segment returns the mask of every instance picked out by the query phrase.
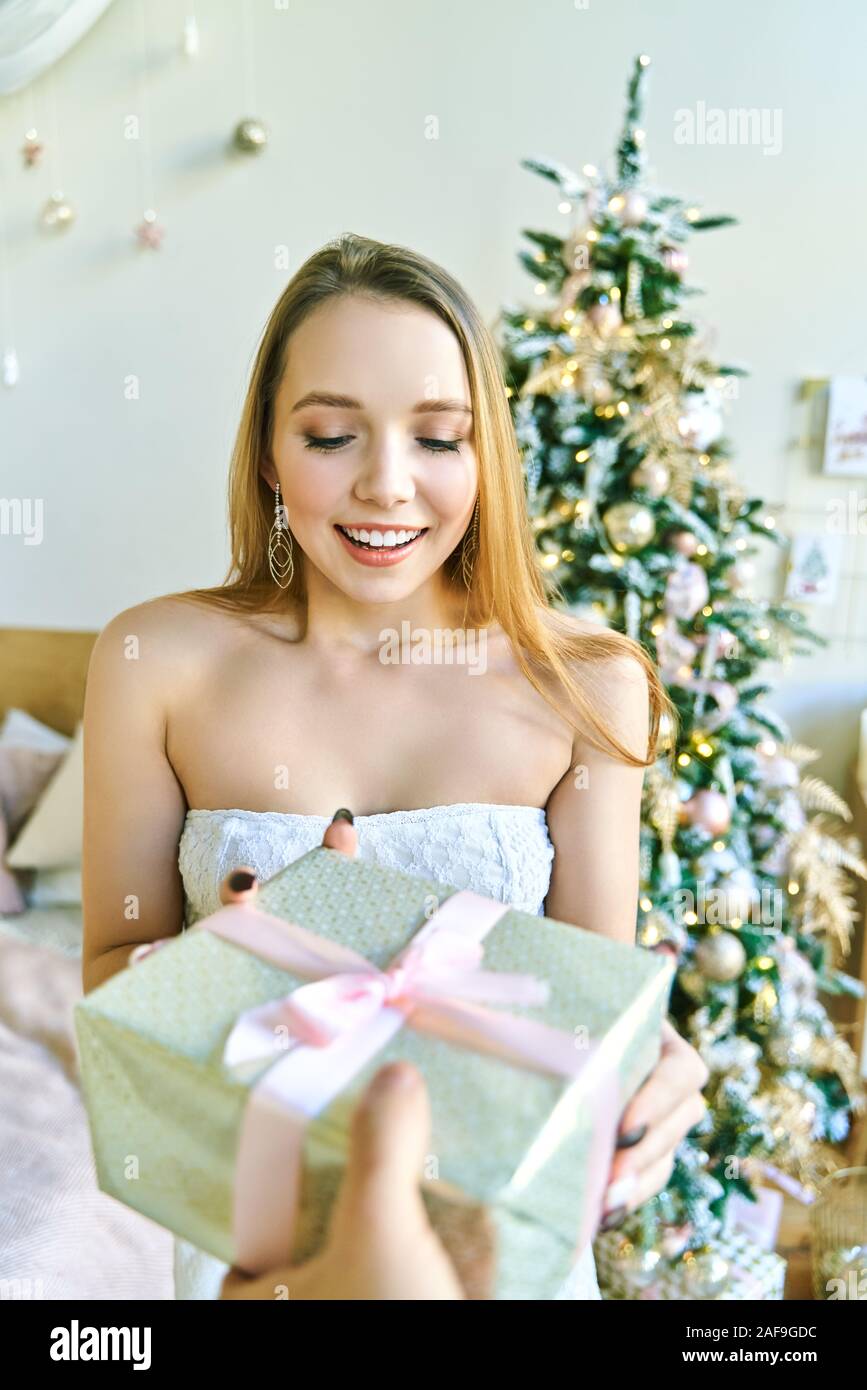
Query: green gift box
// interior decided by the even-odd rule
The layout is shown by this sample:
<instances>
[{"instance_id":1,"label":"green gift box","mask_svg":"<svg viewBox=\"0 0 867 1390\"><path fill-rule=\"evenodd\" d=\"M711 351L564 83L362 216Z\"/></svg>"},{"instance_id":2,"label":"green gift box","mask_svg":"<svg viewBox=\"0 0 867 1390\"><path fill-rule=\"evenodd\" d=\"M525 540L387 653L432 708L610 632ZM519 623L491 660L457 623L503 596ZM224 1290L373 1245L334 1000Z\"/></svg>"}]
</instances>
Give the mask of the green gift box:
<instances>
[{"instance_id":1,"label":"green gift box","mask_svg":"<svg viewBox=\"0 0 867 1390\"><path fill-rule=\"evenodd\" d=\"M279 1230L281 1208L291 1234L271 1263L307 1258L320 1247L344 1167L350 1116L360 1095L381 1065L403 1058L422 1071L430 1098L433 1133L420 1187L426 1207L470 1297L552 1299L561 1288L598 1218L620 1114L657 1062L673 968L668 960L566 924L320 847L302 856L260 887L253 907L226 906L84 996L74 1007L83 1086L100 1188L226 1263L267 1269L269 1260L250 1254L248 1219L252 1208L261 1229ZM296 1027L302 999L325 988L326 1018L332 990L346 979L364 983L362 1004L370 1016L331 1042ZM448 941L477 954L494 994L456 991L436 973L444 917ZM394 962L434 943L432 985L408 1007L395 1001ZM350 966L286 968L283 938L293 934ZM267 1053L230 1053L244 1020L259 1018L274 1034ZM514 979L529 974L548 986L545 1002L508 1002ZM251 944L261 925L274 950ZM459 916L475 947L453 934ZM288 1000L294 1021L290 1036L281 1023ZM384 980L393 994L370 1004Z\"/></svg>"}]
</instances>

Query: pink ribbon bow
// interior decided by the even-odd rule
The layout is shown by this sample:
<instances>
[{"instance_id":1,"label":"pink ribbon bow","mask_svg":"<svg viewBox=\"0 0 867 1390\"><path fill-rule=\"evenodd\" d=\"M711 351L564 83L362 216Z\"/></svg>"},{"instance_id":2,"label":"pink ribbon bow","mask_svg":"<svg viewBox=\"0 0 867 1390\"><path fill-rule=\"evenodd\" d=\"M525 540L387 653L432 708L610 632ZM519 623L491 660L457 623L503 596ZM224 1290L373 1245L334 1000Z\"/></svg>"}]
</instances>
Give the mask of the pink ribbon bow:
<instances>
[{"instance_id":1,"label":"pink ribbon bow","mask_svg":"<svg viewBox=\"0 0 867 1390\"><path fill-rule=\"evenodd\" d=\"M459 999L526 1005L542 1005L549 999L549 985L531 975L481 970L482 943L443 927L426 938L414 940L397 962L383 971L365 963L362 968L334 974L299 987L281 999L242 1012L230 1035L222 1056L227 1065L236 1066L259 1057L278 1047L287 1035L311 1046L324 1047L351 1030L362 1027L387 1004L398 1007L422 1002L443 1003Z\"/></svg>"},{"instance_id":2,"label":"pink ribbon bow","mask_svg":"<svg viewBox=\"0 0 867 1390\"><path fill-rule=\"evenodd\" d=\"M225 1066L242 1068L280 1052L280 1059L255 1080L242 1115L235 1164L233 1219L234 1262L254 1274L289 1259L299 1194L306 1124L337 1098L405 1025L464 1047L487 1053L513 1065L583 1083L571 1099L591 1106L594 1114L585 1198L575 1256L591 1237L598 1221L614 1147L620 1107L617 1065L637 1019L653 1004L658 988L652 983L599 1042L581 1048L572 1033L531 1017L488 1008L478 1001L531 1005L546 1002L549 985L531 976L481 970L484 938L510 907L464 889L450 895L391 964L382 971L356 951L249 905L227 905L197 923L193 930L207 930L289 972L311 979L285 996L241 1012L226 1039L222 1055ZM511 1183L516 1195L546 1160L547 1145L535 1145Z\"/></svg>"}]
</instances>

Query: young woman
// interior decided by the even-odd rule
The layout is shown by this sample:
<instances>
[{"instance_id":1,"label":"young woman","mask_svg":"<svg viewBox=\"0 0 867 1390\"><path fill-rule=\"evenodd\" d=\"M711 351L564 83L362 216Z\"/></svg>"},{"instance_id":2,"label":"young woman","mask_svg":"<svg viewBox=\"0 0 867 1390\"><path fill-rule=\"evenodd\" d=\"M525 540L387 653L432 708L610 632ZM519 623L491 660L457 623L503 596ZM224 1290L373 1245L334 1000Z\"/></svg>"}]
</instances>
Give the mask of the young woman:
<instances>
[{"instance_id":1,"label":"young woman","mask_svg":"<svg viewBox=\"0 0 867 1390\"><path fill-rule=\"evenodd\" d=\"M231 467L229 492L232 562L224 585L158 598L123 611L106 626L94 646L85 706L84 987L89 989L126 964L132 948L217 910L221 881L240 864L264 879L319 843L336 805L354 810L360 855L630 942L635 934L640 796L644 769L652 759L664 693L647 654L630 640L557 611L541 577L526 511L521 465L495 346L467 295L444 270L407 249L345 235L312 256L290 281L268 320L254 364ZM612 1222L666 1185L676 1145L701 1116L706 1069L695 1051L667 1027L662 1060L626 1113L608 1201ZM225 1266L178 1241L176 1268L178 1297L217 1297ZM589 1247L564 1297L600 1297Z\"/></svg>"}]
</instances>

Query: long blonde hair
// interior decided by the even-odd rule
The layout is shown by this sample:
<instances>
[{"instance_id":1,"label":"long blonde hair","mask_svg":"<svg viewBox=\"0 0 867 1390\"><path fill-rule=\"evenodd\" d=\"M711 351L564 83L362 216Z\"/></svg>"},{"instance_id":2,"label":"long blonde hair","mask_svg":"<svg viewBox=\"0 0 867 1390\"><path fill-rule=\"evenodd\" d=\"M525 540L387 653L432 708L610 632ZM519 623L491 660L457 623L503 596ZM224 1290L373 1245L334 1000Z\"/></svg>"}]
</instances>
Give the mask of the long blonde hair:
<instances>
[{"instance_id":1,"label":"long blonde hair","mask_svg":"<svg viewBox=\"0 0 867 1390\"><path fill-rule=\"evenodd\" d=\"M274 494L259 468L270 447L275 397L281 382L291 335L317 306L336 296L353 295L420 305L447 323L460 345L469 381L478 465L478 528L469 590L462 577L462 554L471 528L446 562L446 580L457 596L465 595L465 625L472 629L497 623L509 640L521 671L541 695L596 746L633 765L650 765L655 759L661 716L674 714L651 658L638 643L615 631L577 632L571 619L551 606L563 596L539 564L525 498L522 464L495 342L463 288L444 269L408 248L345 233L305 260L287 285L269 316L256 354L231 460L228 497L231 561L222 585L177 593L176 597L238 611L294 611L303 619L307 613L304 564L296 563L291 584L284 591L273 582L268 561L268 541L274 514ZM604 659L631 656L645 672L649 694L650 722L648 749L644 759L623 745L596 706L591 672ZM557 695L552 695L542 674L553 675ZM597 701L604 703L602 688L597 687ZM569 669L578 666L581 680Z\"/></svg>"}]
</instances>

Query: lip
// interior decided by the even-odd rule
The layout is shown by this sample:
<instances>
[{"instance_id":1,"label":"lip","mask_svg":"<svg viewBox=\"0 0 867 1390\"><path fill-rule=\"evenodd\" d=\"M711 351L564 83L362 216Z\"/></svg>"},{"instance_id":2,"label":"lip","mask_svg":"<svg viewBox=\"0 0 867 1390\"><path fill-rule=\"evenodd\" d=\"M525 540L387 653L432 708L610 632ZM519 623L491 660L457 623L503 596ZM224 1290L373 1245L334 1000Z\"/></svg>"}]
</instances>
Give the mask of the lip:
<instances>
[{"instance_id":1,"label":"lip","mask_svg":"<svg viewBox=\"0 0 867 1390\"><path fill-rule=\"evenodd\" d=\"M411 554L427 536L427 529L423 530L421 535L414 540L400 547L383 547L372 550L363 550L353 544L335 524L335 533L345 549L357 562L368 567L385 567L399 564ZM393 522L387 527L375 527L370 523L365 523L365 529L407 529L417 529L406 527L396 527ZM359 526L352 529L361 529Z\"/></svg>"}]
</instances>

